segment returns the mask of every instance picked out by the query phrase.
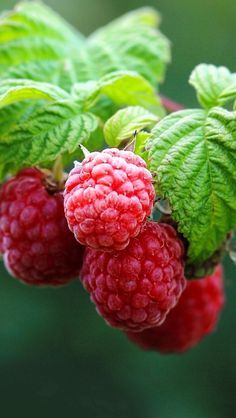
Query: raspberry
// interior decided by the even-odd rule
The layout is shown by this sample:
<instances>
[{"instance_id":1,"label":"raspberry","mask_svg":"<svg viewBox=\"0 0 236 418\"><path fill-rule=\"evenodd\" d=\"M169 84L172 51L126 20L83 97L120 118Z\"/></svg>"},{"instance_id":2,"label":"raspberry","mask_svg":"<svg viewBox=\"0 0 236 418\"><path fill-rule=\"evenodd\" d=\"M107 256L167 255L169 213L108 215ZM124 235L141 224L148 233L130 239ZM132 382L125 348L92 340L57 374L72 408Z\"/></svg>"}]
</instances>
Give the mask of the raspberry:
<instances>
[{"instance_id":1,"label":"raspberry","mask_svg":"<svg viewBox=\"0 0 236 418\"><path fill-rule=\"evenodd\" d=\"M78 244L73 235L69 230L67 224L64 214L63 201L63 194L60 192L49 193L45 187L45 177L42 172L34 168L30 168L21 171L17 176L7 181L0 190L0 245L3 255L5 265L10 274L29 284L36 285L60 285L65 283L79 274L82 265L83 251L83 247Z\"/></svg>"},{"instance_id":2,"label":"raspberry","mask_svg":"<svg viewBox=\"0 0 236 418\"><path fill-rule=\"evenodd\" d=\"M174 230L170 225L152 222L147 222L138 237L132 239L125 250L114 252L104 252L91 249L86 249L82 273L82 283L91 296L91 300L95 303L98 313L112 326L125 330L141 330L162 323L170 309L175 306L185 286L186 281L184 277L182 257L183 257L183 247Z\"/></svg>"},{"instance_id":3,"label":"raspberry","mask_svg":"<svg viewBox=\"0 0 236 418\"><path fill-rule=\"evenodd\" d=\"M90 154L84 159L82 163L77 163L74 169L72 170L66 183L65 194L65 212L69 227L79 242L92 248L107 251L124 249L128 245L130 238L135 237L139 234L142 225L145 221L147 216L151 213L155 194L153 186L151 173L147 169L144 160L130 151L126 151L115 149L107 149L100 152L94 152Z\"/></svg>"},{"instance_id":4,"label":"raspberry","mask_svg":"<svg viewBox=\"0 0 236 418\"><path fill-rule=\"evenodd\" d=\"M127 333L128 337L142 348L152 350L156 350L165 353L174 353L183 352L189 349L198 343L205 336L213 331L218 321L219 315L224 303L223 278L223 271L221 266L218 266L212 275L201 279L188 281L186 288L181 297L177 305L169 314L166 320L161 326L148 329L140 333L135 333L131 332Z\"/></svg>"}]
</instances>

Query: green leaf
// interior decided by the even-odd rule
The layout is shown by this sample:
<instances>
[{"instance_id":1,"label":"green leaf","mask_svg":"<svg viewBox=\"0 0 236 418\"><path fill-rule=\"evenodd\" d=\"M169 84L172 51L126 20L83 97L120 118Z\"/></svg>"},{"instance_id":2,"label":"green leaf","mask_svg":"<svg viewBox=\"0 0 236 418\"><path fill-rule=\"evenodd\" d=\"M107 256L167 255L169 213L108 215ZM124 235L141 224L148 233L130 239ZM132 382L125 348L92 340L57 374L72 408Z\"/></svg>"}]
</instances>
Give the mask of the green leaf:
<instances>
[{"instance_id":1,"label":"green leaf","mask_svg":"<svg viewBox=\"0 0 236 418\"><path fill-rule=\"evenodd\" d=\"M120 107L127 105L136 105L143 106L161 116L164 116L164 111L156 92L152 85L136 72L126 71L117 71L108 74L97 81L90 81L83 83L76 83L73 88L72 94L78 102L82 104L85 109L91 108L101 96L106 96L111 99L112 102Z\"/></svg>"},{"instance_id":2,"label":"green leaf","mask_svg":"<svg viewBox=\"0 0 236 418\"><path fill-rule=\"evenodd\" d=\"M42 106L29 115L23 122L17 122L13 125L4 133L1 129L0 146L0 173L2 178L6 173L16 171L23 166L30 166L35 165L48 166L52 165L58 155L66 153L73 153L78 144L88 140L91 133L96 129L98 121L96 117L90 113L81 113L80 107L73 102L67 101L59 101Z\"/></svg>"},{"instance_id":3,"label":"green leaf","mask_svg":"<svg viewBox=\"0 0 236 418\"><path fill-rule=\"evenodd\" d=\"M113 115L119 110L119 106L115 104L112 101L112 100L105 96L103 96L89 109L92 113L99 117L100 120L104 123Z\"/></svg>"},{"instance_id":4,"label":"green leaf","mask_svg":"<svg viewBox=\"0 0 236 418\"><path fill-rule=\"evenodd\" d=\"M231 73L225 66L217 67L213 65L199 64L193 71L191 75L189 80L190 84L194 86L196 90L198 99L201 105L206 108L210 108L216 106L221 106L230 100L236 99L236 73Z\"/></svg>"},{"instance_id":5,"label":"green leaf","mask_svg":"<svg viewBox=\"0 0 236 418\"><path fill-rule=\"evenodd\" d=\"M101 127L99 125L90 135L87 139L83 141L83 145L85 146L87 150L91 152L103 149L106 145L104 141L103 131ZM84 154L80 147L77 147L73 152L69 153L64 153L63 156L63 165L69 167L67 168L71 169L72 164L75 160L78 161L82 161L84 158Z\"/></svg>"},{"instance_id":6,"label":"green leaf","mask_svg":"<svg viewBox=\"0 0 236 418\"><path fill-rule=\"evenodd\" d=\"M146 146L147 142L151 135L149 132L143 131L139 131L135 138L135 142L134 153L139 155L140 156L147 162L148 162L148 152L146 148Z\"/></svg>"},{"instance_id":7,"label":"green leaf","mask_svg":"<svg viewBox=\"0 0 236 418\"><path fill-rule=\"evenodd\" d=\"M0 25L0 77L5 78L19 78L32 79L38 81L49 81L66 89L69 89L72 83L76 80L74 71L73 58L78 52L80 47L85 39L60 17L45 5L37 2L23 2L16 6L14 10L1 16Z\"/></svg>"},{"instance_id":8,"label":"green leaf","mask_svg":"<svg viewBox=\"0 0 236 418\"><path fill-rule=\"evenodd\" d=\"M0 109L0 142L2 136L7 133L10 129L21 121L22 122L28 119L29 116L35 112L36 108L40 107L42 103L39 101L25 100L27 101L18 102L10 105L6 107Z\"/></svg>"},{"instance_id":9,"label":"green leaf","mask_svg":"<svg viewBox=\"0 0 236 418\"><path fill-rule=\"evenodd\" d=\"M39 99L52 101L57 100L69 99L69 94L60 88L54 85L48 83L36 82L31 80L17 79L8 79L6 80L0 81L0 108L4 107L19 101L28 99L35 100L39 100Z\"/></svg>"},{"instance_id":10,"label":"green leaf","mask_svg":"<svg viewBox=\"0 0 236 418\"><path fill-rule=\"evenodd\" d=\"M119 146L122 141L132 138L132 137L137 130L137 132L145 128L152 127L158 120L157 116L153 114L141 107L135 106L137 107L129 107L120 110L108 120L104 126L104 136L106 141L110 146L115 147Z\"/></svg>"},{"instance_id":11,"label":"green leaf","mask_svg":"<svg viewBox=\"0 0 236 418\"><path fill-rule=\"evenodd\" d=\"M127 14L94 33L86 40L60 17L45 5L35 2L25 2L18 5L13 11L3 15L0 20L0 78L22 78L48 82L58 85L68 91L75 82L97 80L109 73L115 71L135 71L139 73L154 85L163 79L166 65L170 58L169 41L159 32L155 28L159 20L159 16L152 8L145 8Z\"/></svg>"},{"instance_id":12,"label":"green leaf","mask_svg":"<svg viewBox=\"0 0 236 418\"><path fill-rule=\"evenodd\" d=\"M135 11L123 16L117 20L100 29L90 36L87 41L84 49L80 51L80 55L77 60L78 64L78 79L82 81L93 79L98 79L111 72L120 70L123 71L129 70L138 72L154 86L159 82L163 80L167 63L170 61L170 44L166 37L155 28L158 18L155 10L150 8Z\"/></svg>"},{"instance_id":13,"label":"green leaf","mask_svg":"<svg viewBox=\"0 0 236 418\"><path fill-rule=\"evenodd\" d=\"M0 87L0 166L1 176L27 165L51 165L57 155L73 153L78 143L89 141L92 137L91 132L97 129L98 119L95 115L101 115L104 120L124 105L142 105L158 114L163 112L154 88L157 82L163 79L166 64L169 59L169 44L166 38L155 29L159 19L158 14L148 7L126 15L98 31L86 40L55 13L41 3L26 2L18 5L13 11L0 16L0 76L2 80ZM81 94L76 104L73 95L68 94L75 82L89 82L89 84L80 84Z\"/></svg>"},{"instance_id":14,"label":"green leaf","mask_svg":"<svg viewBox=\"0 0 236 418\"><path fill-rule=\"evenodd\" d=\"M189 242L188 256L190 262L200 262L205 260L213 254L216 249L220 247L227 233L236 226L236 113L219 108L213 108L208 113L203 110L186 110L173 113L159 122L152 131L152 136L148 143L149 155L149 166L151 171L156 174L156 191L164 198L169 199L173 212L173 217L178 223L180 230Z\"/></svg>"},{"instance_id":15,"label":"green leaf","mask_svg":"<svg viewBox=\"0 0 236 418\"><path fill-rule=\"evenodd\" d=\"M158 27L161 20L160 14L154 9L150 7L143 7L136 10L129 12L122 16L116 19L106 26L106 30L114 32L121 29L127 29L127 27L134 26L140 27L141 26L154 28ZM103 29L100 30L103 31Z\"/></svg>"},{"instance_id":16,"label":"green leaf","mask_svg":"<svg viewBox=\"0 0 236 418\"><path fill-rule=\"evenodd\" d=\"M161 106L159 98L158 98L155 90L150 83L137 73L133 72L123 71L119 71L114 73L109 74L101 79L100 83L100 93L107 96L112 99L113 102L120 106L129 105L137 105L146 107L151 110L156 112L163 116L163 109Z\"/></svg>"}]
</instances>

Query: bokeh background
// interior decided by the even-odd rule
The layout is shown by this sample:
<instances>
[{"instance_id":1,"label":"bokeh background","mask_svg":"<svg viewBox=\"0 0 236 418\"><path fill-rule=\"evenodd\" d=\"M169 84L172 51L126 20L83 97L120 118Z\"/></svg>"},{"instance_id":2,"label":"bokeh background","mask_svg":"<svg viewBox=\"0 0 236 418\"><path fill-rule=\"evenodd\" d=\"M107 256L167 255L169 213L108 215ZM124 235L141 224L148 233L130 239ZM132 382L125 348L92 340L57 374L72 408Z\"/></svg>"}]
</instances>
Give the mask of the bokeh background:
<instances>
[{"instance_id":1,"label":"bokeh background","mask_svg":"<svg viewBox=\"0 0 236 418\"><path fill-rule=\"evenodd\" d=\"M236 388L236 336L235 332L236 312L236 286L235 267L230 260L225 259L225 268L227 303L217 331L189 353L178 356L166 356L143 352L131 344L120 332L107 327L97 315L80 283L76 282L65 288L42 290L27 287L10 278L0 264L0 416L6 418L20 417L45 418L195 418L234 418L236 406L235 392ZM187 84L188 76L195 65L201 62L223 64L235 71L235 32L236 0L149 0L148 4L156 7L163 15L162 31L172 40L173 61L168 71L166 81L161 89L163 93L189 106L196 106L193 89ZM135 0L80 0L47 0L46 2L87 35L98 27L129 10L146 5L143 1ZM16 2L0 0L0 11L11 8Z\"/></svg>"}]
</instances>

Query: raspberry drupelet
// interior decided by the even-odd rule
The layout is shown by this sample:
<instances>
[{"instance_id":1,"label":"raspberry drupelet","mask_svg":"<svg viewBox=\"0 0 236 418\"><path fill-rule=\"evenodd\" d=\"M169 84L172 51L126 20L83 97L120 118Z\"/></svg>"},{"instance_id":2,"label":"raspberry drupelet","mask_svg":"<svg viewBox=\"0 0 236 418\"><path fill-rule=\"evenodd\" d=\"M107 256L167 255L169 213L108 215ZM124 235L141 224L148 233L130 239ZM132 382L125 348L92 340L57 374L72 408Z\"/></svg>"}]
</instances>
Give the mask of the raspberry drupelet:
<instances>
[{"instance_id":1,"label":"raspberry drupelet","mask_svg":"<svg viewBox=\"0 0 236 418\"><path fill-rule=\"evenodd\" d=\"M223 269L219 265L210 276L200 279L188 281L185 289L177 305L168 315L165 321L161 326L152 328L139 333L129 332L127 334L131 341L137 344L142 348L148 350L153 350L165 353L181 353L191 348L201 341L203 338L214 330L218 321L220 313L224 304L223 275Z\"/></svg>"},{"instance_id":2,"label":"raspberry drupelet","mask_svg":"<svg viewBox=\"0 0 236 418\"><path fill-rule=\"evenodd\" d=\"M34 167L23 170L3 185L0 190L0 245L5 265L10 274L28 284L35 285L62 285L79 275L82 264L84 249L75 239L68 227L64 214L63 196L62 192L47 190L44 173Z\"/></svg>"},{"instance_id":3,"label":"raspberry drupelet","mask_svg":"<svg viewBox=\"0 0 236 418\"><path fill-rule=\"evenodd\" d=\"M106 149L101 152L94 152L90 154L80 163L76 163L67 180L65 190L65 213L69 227L79 242L92 248L107 251L124 249L128 245L130 238L135 237L139 234L142 224L146 221L146 217L150 215L153 207L155 193L152 183L151 173L147 170L145 160L131 152L117 149Z\"/></svg>"},{"instance_id":4,"label":"raspberry drupelet","mask_svg":"<svg viewBox=\"0 0 236 418\"><path fill-rule=\"evenodd\" d=\"M84 287L91 294L91 300L95 303L98 313L112 326L125 330L132 330L139 331L152 326L161 324L170 310L175 306L186 284L183 266L183 246L172 226L148 221L138 236L130 240L128 247L121 251L111 252L103 252L91 249L86 250L81 276Z\"/></svg>"}]
</instances>

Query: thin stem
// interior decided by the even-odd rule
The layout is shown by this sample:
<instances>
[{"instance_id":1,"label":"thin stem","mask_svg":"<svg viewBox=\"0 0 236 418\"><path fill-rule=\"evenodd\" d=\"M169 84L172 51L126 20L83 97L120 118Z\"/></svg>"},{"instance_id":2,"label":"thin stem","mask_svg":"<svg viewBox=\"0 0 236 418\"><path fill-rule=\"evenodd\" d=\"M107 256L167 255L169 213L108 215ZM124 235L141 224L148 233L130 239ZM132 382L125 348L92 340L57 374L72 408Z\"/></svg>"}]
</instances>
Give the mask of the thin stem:
<instances>
[{"instance_id":1,"label":"thin stem","mask_svg":"<svg viewBox=\"0 0 236 418\"><path fill-rule=\"evenodd\" d=\"M59 184L61 184L61 182L63 182L64 177L63 166L62 159L60 155L56 158L56 159L52 170L55 181Z\"/></svg>"},{"instance_id":2,"label":"thin stem","mask_svg":"<svg viewBox=\"0 0 236 418\"><path fill-rule=\"evenodd\" d=\"M185 107L181 104L177 103L169 98L162 95L161 96L161 102L162 104L169 113L170 111L170 113L185 109Z\"/></svg>"}]
</instances>

